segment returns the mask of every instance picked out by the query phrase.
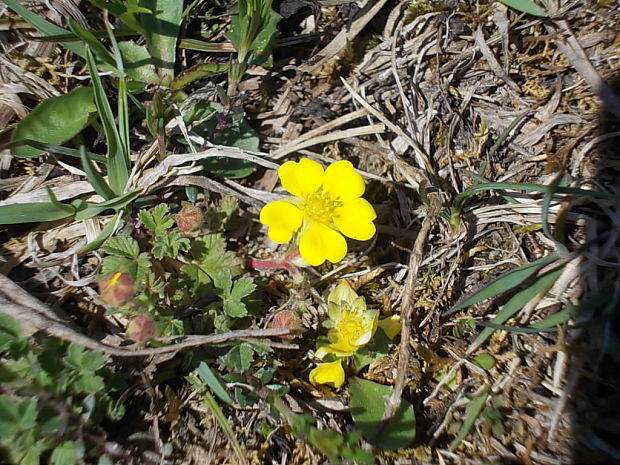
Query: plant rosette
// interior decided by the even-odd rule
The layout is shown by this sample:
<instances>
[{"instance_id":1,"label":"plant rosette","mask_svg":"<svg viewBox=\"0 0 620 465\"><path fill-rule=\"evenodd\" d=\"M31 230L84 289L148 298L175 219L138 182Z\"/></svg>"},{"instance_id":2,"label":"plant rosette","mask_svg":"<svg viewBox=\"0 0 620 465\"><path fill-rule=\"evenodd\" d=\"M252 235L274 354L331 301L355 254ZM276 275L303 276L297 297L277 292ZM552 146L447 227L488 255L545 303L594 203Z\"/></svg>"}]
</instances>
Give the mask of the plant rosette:
<instances>
[{"instance_id":1,"label":"plant rosette","mask_svg":"<svg viewBox=\"0 0 620 465\"><path fill-rule=\"evenodd\" d=\"M325 170L320 163L303 157L299 162L290 161L283 164L277 172L285 190L292 195L283 200L271 202L264 206L260 213L260 222L268 227L268 237L276 243L283 244L293 240L298 245L301 258L310 265L319 266L327 260L333 263L341 261L347 253L347 245L345 237L363 241L371 239L376 234L376 228L373 222L376 218L375 210L369 202L362 198L366 186L361 175L353 170L353 165L348 161L338 161L329 165Z\"/></svg>"}]
</instances>

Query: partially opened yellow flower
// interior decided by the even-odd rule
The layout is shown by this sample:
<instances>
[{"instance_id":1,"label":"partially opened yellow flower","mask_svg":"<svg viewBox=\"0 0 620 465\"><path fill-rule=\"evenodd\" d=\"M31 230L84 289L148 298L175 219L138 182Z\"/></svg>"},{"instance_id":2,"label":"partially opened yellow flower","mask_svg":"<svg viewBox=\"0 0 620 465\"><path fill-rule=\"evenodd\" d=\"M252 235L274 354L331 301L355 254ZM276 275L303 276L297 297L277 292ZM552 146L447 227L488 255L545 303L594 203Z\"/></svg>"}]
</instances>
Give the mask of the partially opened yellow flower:
<instances>
[{"instance_id":1,"label":"partially opened yellow flower","mask_svg":"<svg viewBox=\"0 0 620 465\"><path fill-rule=\"evenodd\" d=\"M279 168L278 173L283 186L293 197L284 201L269 202L260 212L260 221L268 227L268 235L274 242L282 244L291 241L296 232L301 257L310 265L317 266L327 260L333 263L341 261L347 253L347 244L343 235L356 240L369 240L377 232L373 221L377 216L370 203L361 197L366 189L363 178L353 170L353 165L348 161L339 161L331 164L324 170L321 164L310 159L304 158L298 162L288 161Z\"/></svg>"},{"instance_id":2,"label":"partially opened yellow flower","mask_svg":"<svg viewBox=\"0 0 620 465\"><path fill-rule=\"evenodd\" d=\"M352 355L371 340L376 332L379 314L378 310L368 310L364 298L357 295L346 281L342 280L339 285L328 295L328 308L329 320L325 322L324 326L329 328L328 337L330 344L319 348L316 353L317 358L321 359L326 355L331 353L339 357L347 357Z\"/></svg>"},{"instance_id":3,"label":"partially opened yellow flower","mask_svg":"<svg viewBox=\"0 0 620 465\"><path fill-rule=\"evenodd\" d=\"M329 384L338 389L344 384L345 378L345 373L340 359L333 362L320 364L311 371L309 375L309 380L313 385L324 384Z\"/></svg>"}]
</instances>

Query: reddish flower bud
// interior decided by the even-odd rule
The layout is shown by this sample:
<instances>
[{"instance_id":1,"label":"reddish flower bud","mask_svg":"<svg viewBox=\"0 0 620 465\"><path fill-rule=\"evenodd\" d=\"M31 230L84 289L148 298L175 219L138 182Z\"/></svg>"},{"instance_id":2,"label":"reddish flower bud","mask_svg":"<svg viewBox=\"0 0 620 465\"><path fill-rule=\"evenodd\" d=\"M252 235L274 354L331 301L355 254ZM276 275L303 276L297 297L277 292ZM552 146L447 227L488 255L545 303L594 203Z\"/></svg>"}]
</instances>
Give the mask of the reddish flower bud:
<instances>
[{"instance_id":1,"label":"reddish flower bud","mask_svg":"<svg viewBox=\"0 0 620 465\"><path fill-rule=\"evenodd\" d=\"M127 327L126 334L129 338L137 342L142 342L151 337L155 335L155 327L154 323L152 319L149 315L138 315L132 319L129 323Z\"/></svg>"},{"instance_id":2,"label":"reddish flower bud","mask_svg":"<svg viewBox=\"0 0 620 465\"><path fill-rule=\"evenodd\" d=\"M175 216L178 229L185 232L192 232L201 228L204 221L204 215L202 209L184 201L182 208Z\"/></svg>"},{"instance_id":3,"label":"reddish flower bud","mask_svg":"<svg viewBox=\"0 0 620 465\"><path fill-rule=\"evenodd\" d=\"M112 305L120 305L128 301L134 295L134 281L127 273L117 272L106 276L99 281L99 291L101 299L105 302Z\"/></svg>"},{"instance_id":4,"label":"reddish flower bud","mask_svg":"<svg viewBox=\"0 0 620 465\"><path fill-rule=\"evenodd\" d=\"M300 332L302 328L301 321L297 312L289 310L284 310L279 312L275 315L273 320L271 324L271 328L276 329L288 329L292 332L296 333ZM282 339L291 340L295 338L297 334L289 334L291 335L280 336Z\"/></svg>"}]
</instances>

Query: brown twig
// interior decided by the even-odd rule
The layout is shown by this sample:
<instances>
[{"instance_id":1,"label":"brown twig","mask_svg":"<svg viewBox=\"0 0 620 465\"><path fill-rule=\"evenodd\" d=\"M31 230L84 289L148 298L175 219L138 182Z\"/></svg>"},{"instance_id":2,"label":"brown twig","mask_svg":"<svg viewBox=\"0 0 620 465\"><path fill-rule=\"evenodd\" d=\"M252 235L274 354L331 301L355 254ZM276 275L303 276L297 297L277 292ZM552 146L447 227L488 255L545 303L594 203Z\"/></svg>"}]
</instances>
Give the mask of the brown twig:
<instances>
[{"instance_id":1,"label":"brown twig","mask_svg":"<svg viewBox=\"0 0 620 465\"><path fill-rule=\"evenodd\" d=\"M430 206L414 244L409 260L407 279L403 293L401 320L402 325L397 368L397 375L393 392L387 401L382 419L382 424L375 434L378 435L400 407L402 394L406 385L410 353L411 319L413 308L412 302L413 292L415 288L419 269L424 254L425 246L428 242L428 236L436 221L441 207L436 196L432 196Z\"/></svg>"}]
</instances>

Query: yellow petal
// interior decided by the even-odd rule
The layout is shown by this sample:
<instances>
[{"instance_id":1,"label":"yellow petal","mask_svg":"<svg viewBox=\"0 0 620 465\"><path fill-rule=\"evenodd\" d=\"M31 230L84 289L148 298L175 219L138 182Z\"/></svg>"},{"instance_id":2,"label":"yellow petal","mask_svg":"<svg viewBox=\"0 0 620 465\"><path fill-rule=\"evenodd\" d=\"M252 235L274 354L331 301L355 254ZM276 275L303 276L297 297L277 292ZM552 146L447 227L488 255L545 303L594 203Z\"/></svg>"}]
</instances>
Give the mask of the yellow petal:
<instances>
[{"instance_id":1,"label":"yellow petal","mask_svg":"<svg viewBox=\"0 0 620 465\"><path fill-rule=\"evenodd\" d=\"M303 213L296 207L288 202L280 201L275 201L269 203L262 208L259 219L261 223L269 226L268 235L274 242L282 244L290 241L294 232L300 228L303 220Z\"/></svg>"},{"instance_id":2,"label":"yellow petal","mask_svg":"<svg viewBox=\"0 0 620 465\"><path fill-rule=\"evenodd\" d=\"M333 219L336 226L345 236L358 240L368 240L373 237L376 232L376 228L373 221L377 216L371 204L363 198L357 198L346 202L343 205L335 210Z\"/></svg>"},{"instance_id":3,"label":"yellow petal","mask_svg":"<svg viewBox=\"0 0 620 465\"><path fill-rule=\"evenodd\" d=\"M347 251L347 246L346 241L341 234L325 225L320 223L314 223L302 234L299 244L299 250L302 258L309 264L313 266L321 265L326 259L333 263L337 263L343 259Z\"/></svg>"},{"instance_id":4,"label":"yellow petal","mask_svg":"<svg viewBox=\"0 0 620 465\"><path fill-rule=\"evenodd\" d=\"M394 339L401 331L401 320L400 315L393 315L378 322L378 325L390 339Z\"/></svg>"},{"instance_id":5,"label":"yellow petal","mask_svg":"<svg viewBox=\"0 0 620 465\"><path fill-rule=\"evenodd\" d=\"M308 196L320 189L324 176L324 171L322 165L317 162L307 158L303 158L298 162L288 161L279 168L278 173L283 187L290 193L295 196L303 198Z\"/></svg>"},{"instance_id":6,"label":"yellow petal","mask_svg":"<svg viewBox=\"0 0 620 465\"><path fill-rule=\"evenodd\" d=\"M364 181L361 175L353 170L353 165L348 161L339 161L329 165L325 171L325 175L323 181L323 189L333 197L344 201L356 199L364 193L365 187Z\"/></svg>"},{"instance_id":7,"label":"yellow petal","mask_svg":"<svg viewBox=\"0 0 620 465\"><path fill-rule=\"evenodd\" d=\"M340 388L344 384L345 378L345 374L341 363L341 359L333 362L320 364L310 372L309 377L310 382L314 385L323 384L329 384L336 388Z\"/></svg>"},{"instance_id":8,"label":"yellow petal","mask_svg":"<svg viewBox=\"0 0 620 465\"><path fill-rule=\"evenodd\" d=\"M376 331L379 313L378 310L369 310L363 314L363 324L366 330L361 336L354 340L350 341L353 345L361 346L367 344L371 340L374 335Z\"/></svg>"},{"instance_id":9,"label":"yellow petal","mask_svg":"<svg viewBox=\"0 0 620 465\"><path fill-rule=\"evenodd\" d=\"M328 302L331 302L337 305L344 303L352 304L358 297L357 293L353 290L347 281L343 279L330 293L328 296Z\"/></svg>"},{"instance_id":10,"label":"yellow petal","mask_svg":"<svg viewBox=\"0 0 620 465\"><path fill-rule=\"evenodd\" d=\"M319 359L323 359L326 355L330 354L334 354L338 357L348 357L353 355L360 348L357 346L353 346L343 341L339 342L341 343L323 346L317 349L315 356Z\"/></svg>"}]
</instances>

